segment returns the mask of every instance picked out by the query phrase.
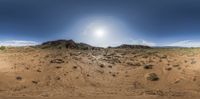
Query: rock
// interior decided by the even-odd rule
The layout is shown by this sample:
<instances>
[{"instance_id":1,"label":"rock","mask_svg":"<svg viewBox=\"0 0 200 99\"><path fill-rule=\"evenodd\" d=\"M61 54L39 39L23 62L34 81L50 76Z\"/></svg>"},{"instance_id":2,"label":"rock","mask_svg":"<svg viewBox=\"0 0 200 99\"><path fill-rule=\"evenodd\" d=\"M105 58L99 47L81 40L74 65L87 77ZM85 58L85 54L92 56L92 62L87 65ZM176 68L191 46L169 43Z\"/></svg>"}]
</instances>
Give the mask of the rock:
<instances>
[{"instance_id":1,"label":"rock","mask_svg":"<svg viewBox=\"0 0 200 99\"><path fill-rule=\"evenodd\" d=\"M55 60L51 60L50 63L55 63L60 64L65 62L61 59L53 59Z\"/></svg>"},{"instance_id":2,"label":"rock","mask_svg":"<svg viewBox=\"0 0 200 99\"><path fill-rule=\"evenodd\" d=\"M22 77L18 76L15 78L18 80L22 80Z\"/></svg>"},{"instance_id":3,"label":"rock","mask_svg":"<svg viewBox=\"0 0 200 99\"><path fill-rule=\"evenodd\" d=\"M73 66L73 69L77 69L77 66Z\"/></svg>"},{"instance_id":4,"label":"rock","mask_svg":"<svg viewBox=\"0 0 200 99\"><path fill-rule=\"evenodd\" d=\"M153 65L149 64L145 64L144 67L144 69L152 69Z\"/></svg>"},{"instance_id":5,"label":"rock","mask_svg":"<svg viewBox=\"0 0 200 99\"><path fill-rule=\"evenodd\" d=\"M169 71L173 69L170 67L167 67L164 69Z\"/></svg>"},{"instance_id":6,"label":"rock","mask_svg":"<svg viewBox=\"0 0 200 99\"><path fill-rule=\"evenodd\" d=\"M137 62L135 63L129 62L125 63L130 66L141 66L141 63Z\"/></svg>"},{"instance_id":7,"label":"rock","mask_svg":"<svg viewBox=\"0 0 200 99\"><path fill-rule=\"evenodd\" d=\"M173 67L179 67L179 64L175 64L177 65L173 65Z\"/></svg>"},{"instance_id":8,"label":"rock","mask_svg":"<svg viewBox=\"0 0 200 99\"><path fill-rule=\"evenodd\" d=\"M167 58L167 55L163 55L163 56L160 57L164 59Z\"/></svg>"},{"instance_id":9,"label":"rock","mask_svg":"<svg viewBox=\"0 0 200 99\"><path fill-rule=\"evenodd\" d=\"M100 67L103 68L105 67L104 64L100 64Z\"/></svg>"},{"instance_id":10,"label":"rock","mask_svg":"<svg viewBox=\"0 0 200 99\"><path fill-rule=\"evenodd\" d=\"M112 66L110 65L107 67L112 68Z\"/></svg>"},{"instance_id":11,"label":"rock","mask_svg":"<svg viewBox=\"0 0 200 99\"><path fill-rule=\"evenodd\" d=\"M192 64L196 64L196 61L193 60L191 63Z\"/></svg>"},{"instance_id":12,"label":"rock","mask_svg":"<svg viewBox=\"0 0 200 99\"><path fill-rule=\"evenodd\" d=\"M32 81L33 84L38 84L38 81Z\"/></svg>"}]
</instances>

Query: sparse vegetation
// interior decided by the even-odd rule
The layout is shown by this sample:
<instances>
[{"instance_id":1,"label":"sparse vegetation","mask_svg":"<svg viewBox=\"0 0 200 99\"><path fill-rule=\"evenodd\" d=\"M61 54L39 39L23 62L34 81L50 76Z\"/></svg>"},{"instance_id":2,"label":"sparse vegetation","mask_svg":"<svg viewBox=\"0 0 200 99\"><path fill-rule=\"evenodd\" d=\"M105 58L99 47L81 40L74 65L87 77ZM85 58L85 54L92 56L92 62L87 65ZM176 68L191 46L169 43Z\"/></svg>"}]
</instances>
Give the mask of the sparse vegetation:
<instances>
[{"instance_id":1,"label":"sparse vegetation","mask_svg":"<svg viewBox=\"0 0 200 99\"><path fill-rule=\"evenodd\" d=\"M5 50L7 48L4 46L0 46L0 50Z\"/></svg>"},{"instance_id":2,"label":"sparse vegetation","mask_svg":"<svg viewBox=\"0 0 200 99\"><path fill-rule=\"evenodd\" d=\"M156 73L150 73L146 75L146 79L151 81L155 81L159 80L159 78Z\"/></svg>"}]
</instances>

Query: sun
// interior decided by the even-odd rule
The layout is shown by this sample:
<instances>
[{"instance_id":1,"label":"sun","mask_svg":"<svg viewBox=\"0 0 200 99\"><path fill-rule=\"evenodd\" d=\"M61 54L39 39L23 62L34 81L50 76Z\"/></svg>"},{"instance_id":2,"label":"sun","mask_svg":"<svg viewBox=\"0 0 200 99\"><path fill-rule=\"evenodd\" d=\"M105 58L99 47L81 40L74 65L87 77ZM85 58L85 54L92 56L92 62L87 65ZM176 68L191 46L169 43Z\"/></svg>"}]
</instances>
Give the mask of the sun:
<instances>
[{"instance_id":1,"label":"sun","mask_svg":"<svg viewBox=\"0 0 200 99\"><path fill-rule=\"evenodd\" d=\"M98 28L94 30L94 33L95 37L100 38L105 37L106 31L106 30L102 28Z\"/></svg>"}]
</instances>

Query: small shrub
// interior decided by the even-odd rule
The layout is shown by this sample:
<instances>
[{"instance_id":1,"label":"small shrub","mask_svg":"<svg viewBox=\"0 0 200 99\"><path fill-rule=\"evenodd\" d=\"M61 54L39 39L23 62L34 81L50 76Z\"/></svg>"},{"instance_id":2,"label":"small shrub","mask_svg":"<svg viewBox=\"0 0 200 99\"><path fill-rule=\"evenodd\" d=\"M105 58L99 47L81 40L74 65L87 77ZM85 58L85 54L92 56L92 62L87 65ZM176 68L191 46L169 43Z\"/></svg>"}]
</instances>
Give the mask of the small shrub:
<instances>
[{"instance_id":1,"label":"small shrub","mask_svg":"<svg viewBox=\"0 0 200 99\"><path fill-rule=\"evenodd\" d=\"M5 50L7 48L5 46L1 46L0 49L1 50Z\"/></svg>"},{"instance_id":2,"label":"small shrub","mask_svg":"<svg viewBox=\"0 0 200 99\"><path fill-rule=\"evenodd\" d=\"M150 73L146 75L146 79L151 81L155 81L159 80L159 78L156 73Z\"/></svg>"}]
</instances>

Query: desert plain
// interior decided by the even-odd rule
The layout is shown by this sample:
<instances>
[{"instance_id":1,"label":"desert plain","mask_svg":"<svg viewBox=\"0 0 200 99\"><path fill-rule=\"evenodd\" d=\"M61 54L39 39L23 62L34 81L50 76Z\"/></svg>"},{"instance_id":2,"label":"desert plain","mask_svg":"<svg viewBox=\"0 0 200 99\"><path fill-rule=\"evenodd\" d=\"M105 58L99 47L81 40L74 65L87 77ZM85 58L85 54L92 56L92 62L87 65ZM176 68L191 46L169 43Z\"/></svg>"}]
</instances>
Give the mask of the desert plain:
<instances>
[{"instance_id":1,"label":"desert plain","mask_svg":"<svg viewBox=\"0 0 200 99\"><path fill-rule=\"evenodd\" d=\"M48 42L38 46L12 47L8 47L0 50L0 99L198 99L200 96L200 48L162 48L135 46L126 46L103 48L90 48L90 45L78 44L72 41L55 41L53 42ZM87 46L87 48L79 48L80 45Z\"/></svg>"}]
</instances>

